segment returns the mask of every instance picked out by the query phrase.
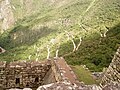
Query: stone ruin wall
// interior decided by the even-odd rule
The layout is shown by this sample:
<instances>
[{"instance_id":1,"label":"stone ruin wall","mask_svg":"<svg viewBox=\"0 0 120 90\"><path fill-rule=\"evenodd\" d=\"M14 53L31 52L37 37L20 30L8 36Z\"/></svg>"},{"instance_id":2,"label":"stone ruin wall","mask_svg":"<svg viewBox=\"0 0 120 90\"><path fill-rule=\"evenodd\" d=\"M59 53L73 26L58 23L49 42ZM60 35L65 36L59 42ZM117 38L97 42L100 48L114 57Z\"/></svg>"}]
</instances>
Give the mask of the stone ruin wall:
<instances>
[{"instance_id":1,"label":"stone ruin wall","mask_svg":"<svg viewBox=\"0 0 120 90\"><path fill-rule=\"evenodd\" d=\"M104 77L102 79L101 85L104 86L109 83L115 82L120 83L120 47L119 47L115 55L114 56L114 57L111 63L106 71L105 70Z\"/></svg>"},{"instance_id":2,"label":"stone ruin wall","mask_svg":"<svg viewBox=\"0 0 120 90\"><path fill-rule=\"evenodd\" d=\"M48 84L47 82L42 82L45 81L45 77L49 71L49 73L52 73L51 66L51 65L49 61L45 62L41 63L43 62L33 61L35 62L26 62L22 61L20 62L14 62L8 63L4 62L0 62L0 87L5 88L23 88L27 87L32 88L36 88L41 85ZM49 83L52 83L52 81L49 81ZM55 81L54 79L53 77L53 81Z\"/></svg>"},{"instance_id":3,"label":"stone ruin wall","mask_svg":"<svg viewBox=\"0 0 120 90\"><path fill-rule=\"evenodd\" d=\"M47 85L43 85L37 88L39 89L36 90L120 90L120 46L116 53L111 63L108 68L105 72L103 76L102 81L100 86L98 85L86 85L78 81L74 73L71 68L67 64L63 58L60 58L56 60L54 60L54 64L56 69L55 73L57 76L57 78L56 81L57 79L62 81L58 81L58 83L52 83ZM62 64L60 63L63 62Z\"/></svg>"},{"instance_id":4,"label":"stone ruin wall","mask_svg":"<svg viewBox=\"0 0 120 90\"><path fill-rule=\"evenodd\" d=\"M101 87L97 85L86 85L78 81L78 80L74 73L70 67L65 61L63 57L49 60L45 61L47 62L34 61L24 62L25 61L17 62L12 62L8 64L9 63L4 62L0 62L0 86L2 86L4 88L12 88L27 88L25 87L32 88L39 88L34 90L38 90L76 90L119 90L120 86L120 48L119 48L116 53L112 61L107 70L106 70L102 79L101 86L103 87ZM17 90L15 89L10 89L11 90ZM0 90L2 90L1 87ZM22 90L24 89L20 89ZM117 83L114 83L115 82Z\"/></svg>"},{"instance_id":5,"label":"stone ruin wall","mask_svg":"<svg viewBox=\"0 0 120 90\"><path fill-rule=\"evenodd\" d=\"M70 67L66 62L64 59L65 58L59 57L61 58L55 58L49 61L51 61L51 67L52 65L51 70L52 71L49 71L45 77L44 81L43 82L43 83L47 83L51 84L51 82L55 83L56 82L71 82L73 84L78 82L78 80L72 69Z\"/></svg>"},{"instance_id":6,"label":"stone ruin wall","mask_svg":"<svg viewBox=\"0 0 120 90\"><path fill-rule=\"evenodd\" d=\"M70 67L65 61L62 57L60 58L49 60L48 60L45 62L35 61L27 62L23 61L11 62L10 63L2 62L1 60L0 65L0 87L6 90L6 89L15 88L38 88L39 86L46 85L53 83L59 82L63 82L67 81L68 82L72 82L73 84L77 82L75 81L78 81L74 73Z\"/></svg>"},{"instance_id":7,"label":"stone ruin wall","mask_svg":"<svg viewBox=\"0 0 120 90\"><path fill-rule=\"evenodd\" d=\"M117 78L116 75L120 75L120 73L119 72L115 74L114 79L115 77L118 79L115 80L117 80L115 84L114 81L110 82L108 81L110 80L107 81L107 79L102 79L106 81L108 82L105 83L104 83L102 87L98 85L86 85L83 83L78 81L78 80L74 73L70 67L65 61L63 58L57 58L59 59L54 59L53 62L53 64L55 68L55 72L54 72L56 76L55 75L57 83L53 83L46 85L39 86L36 90L120 90L120 82L118 81L120 78L120 77ZM117 67L119 67L120 59L119 57L118 62L113 61L113 63L112 61L113 65L117 65ZM119 64L114 64L117 63ZM107 74L106 72L105 75ZM118 51L120 51L119 49ZM112 76L112 73L111 74Z\"/></svg>"}]
</instances>

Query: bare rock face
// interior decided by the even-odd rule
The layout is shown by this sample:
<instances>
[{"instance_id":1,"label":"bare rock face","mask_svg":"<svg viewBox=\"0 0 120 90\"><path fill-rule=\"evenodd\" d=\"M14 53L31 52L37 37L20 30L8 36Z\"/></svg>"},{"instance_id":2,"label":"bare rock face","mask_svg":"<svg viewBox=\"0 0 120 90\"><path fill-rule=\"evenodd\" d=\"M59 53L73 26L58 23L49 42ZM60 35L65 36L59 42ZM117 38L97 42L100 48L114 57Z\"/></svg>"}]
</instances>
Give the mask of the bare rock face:
<instances>
[{"instance_id":1,"label":"bare rock face","mask_svg":"<svg viewBox=\"0 0 120 90\"><path fill-rule=\"evenodd\" d=\"M12 11L12 7L10 3L10 0L3 0L2 2L1 0L0 7L0 18L2 22L2 23L1 27L3 31L2 32L5 30L9 29L13 24L14 26L15 20L14 19L14 15Z\"/></svg>"},{"instance_id":2,"label":"bare rock face","mask_svg":"<svg viewBox=\"0 0 120 90\"><path fill-rule=\"evenodd\" d=\"M105 73L103 78L102 79L101 85L104 86L109 83L120 83L120 46L119 48L114 56L114 57L111 63Z\"/></svg>"}]
</instances>

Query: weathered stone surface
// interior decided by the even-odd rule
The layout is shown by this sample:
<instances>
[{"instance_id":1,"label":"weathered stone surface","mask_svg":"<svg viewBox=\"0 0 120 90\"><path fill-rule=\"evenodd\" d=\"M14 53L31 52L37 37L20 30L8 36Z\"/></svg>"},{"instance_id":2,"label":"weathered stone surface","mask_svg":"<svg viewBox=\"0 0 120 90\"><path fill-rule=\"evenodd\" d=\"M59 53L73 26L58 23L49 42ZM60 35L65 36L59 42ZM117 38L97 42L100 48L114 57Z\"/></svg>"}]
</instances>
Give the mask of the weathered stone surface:
<instances>
[{"instance_id":1,"label":"weathered stone surface","mask_svg":"<svg viewBox=\"0 0 120 90\"><path fill-rule=\"evenodd\" d=\"M38 89L36 90L119 90L120 86L120 83L116 82L116 83L113 82L109 83L105 83L107 84L103 87L101 87L97 85L85 85L79 82L76 77L74 73L64 60L63 58L58 58L60 59L54 60L54 62L56 71L57 77L58 75L57 79L58 78L60 82L53 83L46 85L45 85L38 87ZM112 68L107 71L109 73L106 78L106 76L105 75L105 80L107 77L110 77L112 80L113 76L113 75L117 77L117 75L119 75L117 71L111 73L114 75L109 74L114 70L113 69L112 67L109 68ZM114 79L115 81L115 78Z\"/></svg>"},{"instance_id":2,"label":"weathered stone surface","mask_svg":"<svg viewBox=\"0 0 120 90\"><path fill-rule=\"evenodd\" d=\"M108 68L105 72L104 77L102 79L101 85L104 86L109 83L117 82L120 83L120 47L119 47L115 55L114 56L114 57L111 63Z\"/></svg>"},{"instance_id":3,"label":"weathered stone surface","mask_svg":"<svg viewBox=\"0 0 120 90\"><path fill-rule=\"evenodd\" d=\"M103 90L120 90L120 83L116 82L112 82L107 84L103 87Z\"/></svg>"},{"instance_id":4,"label":"weathered stone surface","mask_svg":"<svg viewBox=\"0 0 120 90\"><path fill-rule=\"evenodd\" d=\"M0 87L7 88L24 88L20 90L32 90L28 88L39 88L36 90L120 90L120 59L119 54L118 54L120 50L119 51L120 47L117 51L118 51L114 57L111 63L106 71L105 71L103 79L102 77L101 87L97 85L86 85L78 81L77 78L72 70L63 58L58 58L51 60L46 61L48 62L38 62L40 61L27 62L23 61L19 62L12 62L8 64L5 62L0 62ZM16 89L9 89L12 90L18 90ZM29 87L27 88L25 88L25 87Z\"/></svg>"},{"instance_id":5,"label":"weathered stone surface","mask_svg":"<svg viewBox=\"0 0 120 90\"><path fill-rule=\"evenodd\" d=\"M48 72L51 68L51 63L50 65L49 61L45 62L34 61L30 62L30 61L28 62L22 61L18 61L16 62L12 62L8 63L4 62L0 62L0 87L7 88L16 88L16 87L20 88L29 87L33 87L31 88L37 87L41 85L42 85L43 79ZM48 84L47 82L46 84Z\"/></svg>"},{"instance_id":6,"label":"weathered stone surface","mask_svg":"<svg viewBox=\"0 0 120 90\"><path fill-rule=\"evenodd\" d=\"M59 81L70 81L72 83L76 83L78 81L76 76L70 67L65 61L63 58L59 58L56 60L54 60L55 66L56 64L56 66L57 71L56 69L57 73L58 75L59 73L59 77L57 77L61 80Z\"/></svg>"},{"instance_id":7,"label":"weathered stone surface","mask_svg":"<svg viewBox=\"0 0 120 90\"><path fill-rule=\"evenodd\" d=\"M8 89L11 90L33 90L31 88L27 88L21 89L15 88L17 89Z\"/></svg>"},{"instance_id":8,"label":"weathered stone surface","mask_svg":"<svg viewBox=\"0 0 120 90\"><path fill-rule=\"evenodd\" d=\"M61 82L57 83L54 83L46 85L41 86L36 90L120 90L120 84L116 83L110 83L106 85L104 86L106 87L101 88L100 86L94 85L83 85L79 84L79 85L68 83L70 82Z\"/></svg>"}]
</instances>

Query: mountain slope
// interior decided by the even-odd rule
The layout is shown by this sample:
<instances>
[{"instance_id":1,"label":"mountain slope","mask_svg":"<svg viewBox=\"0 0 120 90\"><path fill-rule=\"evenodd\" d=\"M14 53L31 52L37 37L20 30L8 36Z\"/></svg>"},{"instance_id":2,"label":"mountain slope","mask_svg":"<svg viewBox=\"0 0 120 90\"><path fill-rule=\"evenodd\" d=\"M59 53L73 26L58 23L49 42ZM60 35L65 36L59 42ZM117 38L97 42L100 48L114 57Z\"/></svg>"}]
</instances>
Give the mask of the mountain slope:
<instances>
[{"instance_id":1,"label":"mountain slope","mask_svg":"<svg viewBox=\"0 0 120 90\"><path fill-rule=\"evenodd\" d=\"M114 53L115 49L119 46L120 36L120 1L118 0L38 0L30 0L32 1L27 0L23 1L24 0L11 0L11 5L14 6L13 12L15 17L16 23L15 21L15 26L10 29L2 34L1 33L0 40L0 46L1 46L6 49L6 53L1 54L0 56L0 60L12 61L17 60L23 60L23 59L27 60L30 58L31 60L40 59L38 60L43 59L47 57L47 45L51 44L50 47L51 53L51 57L55 56L55 51L58 46L58 44L53 45L50 43L51 39L55 39L59 41L60 43L60 48L59 55L65 57L69 64L78 65L82 64L86 64L91 70L100 71L104 67L108 66ZM72 53L73 47L71 40L67 40L66 32L65 31L72 33L73 34L76 45L78 45L79 41L79 37L82 37L82 43L78 50L76 52ZM105 33L108 29L109 30L107 33L107 37L101 37L100 35Z\"/></svg>"}]
</instances>

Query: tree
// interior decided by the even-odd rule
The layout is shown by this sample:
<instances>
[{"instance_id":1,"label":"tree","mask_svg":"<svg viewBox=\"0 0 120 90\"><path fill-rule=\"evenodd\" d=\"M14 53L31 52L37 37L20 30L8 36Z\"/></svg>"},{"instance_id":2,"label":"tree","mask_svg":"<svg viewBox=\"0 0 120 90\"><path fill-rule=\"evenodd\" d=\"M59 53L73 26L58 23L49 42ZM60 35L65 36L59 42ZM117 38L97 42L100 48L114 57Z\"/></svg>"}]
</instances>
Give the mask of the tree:
<instances>
[{"instance_id":1,"label":"tree","mask_svg":"<svg viewBox=\"0 0 120 90\"><path fill-rule=\"evenodd\" d=\"M29 55L28 59L30 60L32 55Z\"/></svg>"},{"instance_id":2,"label":"tree","mask_svg":"<svg viewBox=\"0 0 120 90\"><path fill-rule=\"evenodd\" d=\"M75 33L75 34L71 32L67 32L66 30L65 32L67 37L68 37L68 40L71 40L73 44L73 52L77 51L79 48L82 42L82 37L86 37L86 33L84 35L81 35L81 32L77 32L77 33ZM79 37L79 42L78 45L76 45L74 40L75 36L78 36ZM74 34L74 35L73 34Z\"/></svg>"},{"instance_id":3,"label":"tree","mask_svg":"<svg viewBox=\"0 0 120 90\"><path fill-rule=\"evenodd\" d=\"M59 52L59 50L60 46L61 45L57 46L56 54L56 58L60 57L58 56Z\"/></svg>"},{"instance_id":4,"label":"tree","mask_svg":"<svg viewBox=\"0 0 120 90\"><path fill-rule=\"evenodd\" d=\"M82 42L82 37L78 38L80 39L80 41L78 45L77 44L76 52L78 50Z\"/></svg>"},{"instance_id":5,"label":"tree","mask_svg":"<svg viewBox=\"0 0 120 90\"><path fill-rule=\"evenodd\" d=\"M55 38L57 39L51 39L50 44L51 42L56 51L56 53L55 57L58 58L59 51L60 45L60 38Z\"/></svg>"},{"instance_id":6,"label":"tree","mask_svg":"<svg viewBox=\"0 0 120 90\"><path fill-rule=\"evenodd\" d=\"M51 46L47 45L47 50L48 54L47 55L47 59L51 58L50 57L50 47Z\"/></svg>"},{"instance_id":7,"label":"tree","mask_svg":"<svg viewBox=\"0 0 120 90\"><path fill-rule=\"evenodd\" d=\"M36 54L36 61L38 61L40 54L40 48L37 47Z\"/></svg>"},{"instance_id":8,"label":"tree","mask_svg":"<svg viewBox=\"0 0 120 90\"><path fill-rule=\"evenodd\" d=\"M74 41L74 37L72 33L65 31L66 35L68 38L68 40L71 40L73 44L73 51L74 53L76 49L76 45Z\"/></svg>"},{"instance_id":9,"label":"tree","mask_svg":"<svg viewBox=\"0 0 120 90\"><path fill-rule=\"evenodd\" d=\"M100 26L100 33L101 37L105 38L108 31L109 31L107 27L103 26L103 28L102 30Z\"/></svg>"}]
</instances>

